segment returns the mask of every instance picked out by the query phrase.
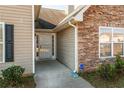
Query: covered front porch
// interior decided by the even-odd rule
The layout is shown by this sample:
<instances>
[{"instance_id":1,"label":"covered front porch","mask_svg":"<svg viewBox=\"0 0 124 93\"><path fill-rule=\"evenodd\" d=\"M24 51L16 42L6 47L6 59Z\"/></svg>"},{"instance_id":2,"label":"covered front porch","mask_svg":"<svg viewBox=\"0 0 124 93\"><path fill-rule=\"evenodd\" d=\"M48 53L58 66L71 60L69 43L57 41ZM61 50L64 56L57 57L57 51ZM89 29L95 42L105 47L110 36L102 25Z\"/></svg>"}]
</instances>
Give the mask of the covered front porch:
<instances>
[{"instance_id":1,"label":"covered front porch","mask_svg":"<svg viewBox=\"0 0 124 93\"><path fill-rule=\"evenodd\" d=\"M75 36L74 32L75 33L73 28L68 28L70 29L67 29L63 31L57 32L45 31L44 29L38 30L37 29L35 33L35 37L36 45L35 43L36 51L35 57L37 62L40 62L46 60L56 60L67 66L67 67L73 71L75 70ZM36 65L35 68L37 68Z\"/></svg>"},{"instance_id":2,"label":"covered front porch","mask_svg":"<svg viewBox=\"0 0 124 93\"><path fill-rule=\"evenodd\" d=\"M77 41L77 30L74 29L76 28L72 26L72 24L74 20L69 21L70 22L69 24L66 20L65 22L61 20L70 19L70 17L68 18L66 14L61 10L58 10L46 8L41 7L43 8L40 8L39 15L35 20L35 48L36 52L35 53L35 58L37 62L38 62L46 60L56 60L67 66L70 69L77 72L78 68L78 64ZM35 68L37 68L36 65ZM61 22L61 26L60 24Z\"/></svg>"}]
</instances>

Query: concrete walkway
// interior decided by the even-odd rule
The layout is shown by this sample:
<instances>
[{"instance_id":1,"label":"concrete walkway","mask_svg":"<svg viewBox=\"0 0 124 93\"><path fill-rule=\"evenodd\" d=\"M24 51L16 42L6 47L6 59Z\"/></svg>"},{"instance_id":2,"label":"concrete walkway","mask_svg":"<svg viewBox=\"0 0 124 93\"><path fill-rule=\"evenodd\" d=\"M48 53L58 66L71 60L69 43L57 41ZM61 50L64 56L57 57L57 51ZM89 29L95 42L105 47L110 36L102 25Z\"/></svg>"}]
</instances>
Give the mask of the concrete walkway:
<instances>
[{"instance_id":1,"label":"concrete walkway","mask_svg":"<svg viewBox=\"0 0 124 93\"><path fill-rule=\"evenodd\" d=\"M35 87L40 88L91 88L94 86L92 86L85 80L81 78L80 77L75 79L71 77L71 71L66 67L62 64L57 61L45 61L43 62L37 62L36 65L36 75L35 79L36 83L37 86Z\"/></svg>"}]
</instances>

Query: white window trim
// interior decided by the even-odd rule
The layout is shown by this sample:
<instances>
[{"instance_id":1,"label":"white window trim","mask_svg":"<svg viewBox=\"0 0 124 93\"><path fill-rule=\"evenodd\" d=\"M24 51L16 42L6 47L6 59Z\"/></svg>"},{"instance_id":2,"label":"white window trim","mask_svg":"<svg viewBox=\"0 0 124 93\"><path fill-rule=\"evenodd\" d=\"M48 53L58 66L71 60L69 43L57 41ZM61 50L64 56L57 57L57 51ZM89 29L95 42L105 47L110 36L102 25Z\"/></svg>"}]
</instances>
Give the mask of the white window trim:
<instances>
[{"instance_id":1,"label":"white window trim","mask_svg":"<svg viewBox=\"0 0 124 93\"><path fill-rule=\"evenodd\" d=\"M100 43L101 45L100 38L100 29L103 28L108 28L112 29L112 41L113 39L113 30L116 29L124 29L124 28L118 27L111 27L103 26L99 26L99 46L98 44L99 48L99 58L101 59L108 58L112 58L117 57L113 55L113 40L112 42L107 42L110 43L111 43L111 50L112 56L101 57L100 54ZM121 55L121 57L124 57L124 55ZM118 42L114 42L115 43L120 43ZM124 50L123 49L123 51L124 51Z\"/></svg>"},{"instance_id":2,"label":"white window trim","mask_svg":"<svg viewBox=\"0 0 124 93\"><path fill-rule=\"evenodd\" d=\"M3 37L3 41L1 42L0 43L1 44L3 45L3 61L1 62L0 63L5 63L5 23L4 22L0 22L1 25L2 23L2 29L3 33L2 31Z\"/></svg>"}]
</instances>

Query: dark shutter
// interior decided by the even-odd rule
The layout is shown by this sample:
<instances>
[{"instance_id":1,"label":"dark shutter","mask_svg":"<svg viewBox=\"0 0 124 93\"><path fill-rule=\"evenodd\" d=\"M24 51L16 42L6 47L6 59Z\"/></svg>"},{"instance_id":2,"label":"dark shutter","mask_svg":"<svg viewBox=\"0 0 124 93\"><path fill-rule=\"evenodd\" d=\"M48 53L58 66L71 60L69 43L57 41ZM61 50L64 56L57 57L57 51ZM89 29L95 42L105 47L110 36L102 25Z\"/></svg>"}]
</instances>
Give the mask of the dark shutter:
<instances>
[{"instance_id":1,"label":"dark shutter","mask_svg":"<svg viewBox=\"0 0 124 93\"><path fill-rule=\"evenodd\" d=\"M9 24L5 24L5 60L6 62L10 62L14 61L14 25Z\"/></svg>"}]
</instances>

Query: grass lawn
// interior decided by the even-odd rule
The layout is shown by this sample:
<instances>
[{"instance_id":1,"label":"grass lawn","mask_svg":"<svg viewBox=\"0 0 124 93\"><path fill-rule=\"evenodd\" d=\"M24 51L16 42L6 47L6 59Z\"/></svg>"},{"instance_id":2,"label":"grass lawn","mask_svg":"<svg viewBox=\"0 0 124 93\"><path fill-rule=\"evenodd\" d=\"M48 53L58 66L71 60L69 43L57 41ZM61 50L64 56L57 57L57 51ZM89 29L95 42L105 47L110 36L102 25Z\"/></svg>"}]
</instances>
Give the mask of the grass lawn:
<instances>
[{"instance_id":1,"label":"grass lawn","mask_svg":"<svg viewBox=\"0 0 124 93\"><path fill-rule=\"evenodd\" d=\"M102 79L98 74L99 73L93 72L89 72L91 73L83 73L81 76L94 86L94 87L99 88L124 88L124 75L116 75L116 79L111 81L107 81Z\"/></svg>"},{"instance_id":2,"label":"grass lawn","mask_svg":"<svg viewBox=\"0 0 124 93\"><path fill-rule=\"evenodd\" d=\"M22 83L21 84L17 86L13 86L14 89L14 87L17 88L35 88L36 85L34 80L34 76L30 76L26 77L23 77L22 79ZM0 80L0 88L8 88L6 87L12 88L12 86L11 86L6 82L1 79Z\"/></svg>"}]
</instances>

